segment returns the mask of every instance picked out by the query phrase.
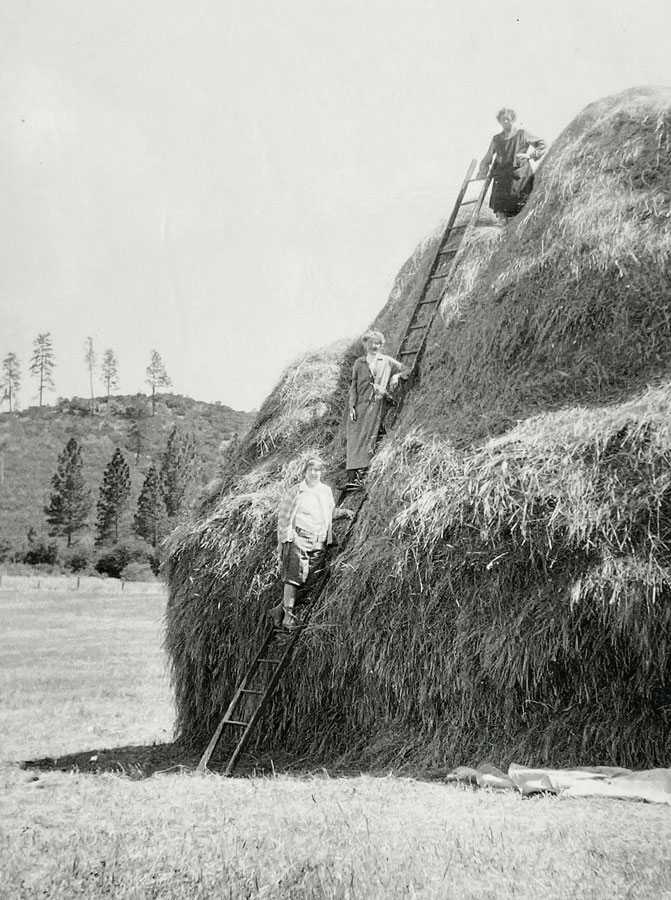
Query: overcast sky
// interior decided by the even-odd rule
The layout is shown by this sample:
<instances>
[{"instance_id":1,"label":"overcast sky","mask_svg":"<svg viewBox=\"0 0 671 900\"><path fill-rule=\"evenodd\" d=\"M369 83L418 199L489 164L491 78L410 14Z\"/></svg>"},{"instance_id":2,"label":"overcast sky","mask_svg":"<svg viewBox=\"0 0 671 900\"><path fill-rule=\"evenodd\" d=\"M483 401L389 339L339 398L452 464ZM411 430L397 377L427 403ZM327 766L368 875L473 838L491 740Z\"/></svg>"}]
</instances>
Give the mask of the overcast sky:
<instances>
[{"instance_id":1,"label":"overcast sky","mask_svg":"<svg viewBox=\"0 0 671 900\"><path fill-rule=\"evenodd\" d=\"M302 352L361 332L385 302L397 271L418 242L446 218L470 158L484 155L500 106L512 105L528 128L552 140L587 103L634 85L670 84L670 0L337 0L3 0L0 12L0 189L0 359L15 351L23 363L22 407L35 403L36 385L26 372L33 339L40 332L52 333L56 356L56 396L87 395L84 341L91 335L99 357L110 346L119 358L122 393L142 390L152 348L160 352L177 392L247 410L260 404L286 365Z\"/></svg>"}]
</instances>

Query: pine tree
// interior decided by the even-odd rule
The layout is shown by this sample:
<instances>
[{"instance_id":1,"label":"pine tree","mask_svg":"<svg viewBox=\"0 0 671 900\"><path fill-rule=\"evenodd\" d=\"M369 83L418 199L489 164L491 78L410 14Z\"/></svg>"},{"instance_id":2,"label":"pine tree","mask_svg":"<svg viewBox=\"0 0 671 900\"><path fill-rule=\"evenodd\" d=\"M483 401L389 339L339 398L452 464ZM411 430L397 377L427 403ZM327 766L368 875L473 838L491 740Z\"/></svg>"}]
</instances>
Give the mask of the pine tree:
<instances>
[{"instance_id":1,"label":"pine tree","mask_svg":"<svg viewBox=\"0 0 671 900\"><path fill-rule=\"evenodd\" d=\"M174 519L180 516L186 509L189 499L198 480L198 466L196 458L196 446L193 436L175 426L171 432L161 461L160 479L163 496L167 512L170 519Z\"/></svg>"},{"instance_id":2,"label":"pine tree","mask_svg":"<svg viewBox=\"0 0 671 900\"><path fill-rule=\"evenodd\" d=\"M129 428L127 448L135 454L135 462L137 466L148 438L148 428L149 412L146 403L142 399L138 398L138 404L127 407L126 412L126 416L132 423Z\"/></svg>"},{"instance_id":3,"label":"pine tree","mask_svg":"<svg viewBox=\"0 0 671 900\"><path fill-rule=\"evenodd\" d=\"M117 447L110 462L105 470L97 504L97 531L96 544L100 545L108 541L118 543L121 520L127 506L130 494L130 471L121 450Z\"/></svg>"},{"instance_id":4,"label":"pine tree","mask_svg":"<svg viewBox=\"0 0 671 900\"><path fill-rule=\"evenodd\" d=\"M101 372L106 389L107 403L109 406L109 401L112 390L118 388L118 363L113 350L109 348L104 351L101 367Z\"/></svg>"},{"instance_id":5,"label":"pine tree","mask_svg":"<svg viewBox=\"0 0 671 900\"><path fill-rule=\"evenodd\" d=\"M155 396L157 388L168 387L173 383L168 375L163 362L160 356L156 350L151 350L151 360L150 365L146 368L147 382L151 388L151 393L152 417L155 413Z\"/></svg>"},{"instance_id":6,"label":"pine tree","mask_svg":"<svg viewBox=\"0 0 671 900\"><path fill-rule=\"evenodd\" d=\"M33 353L29 368L30 372L38 378L39 384L39 408L41 409L43 402L43 392L47 389L54 389L54 383L52 374L55 366L53 347L50 333L40 333L33 343Z\"/></svg>"},{"instance_id":7,"label":"pine tree","mask_svg":"<svg viewBox=\"0 0 671 900\"><path fill-rule=\"evenodd\" d=\"M16 406L16 394L20 386L21 379L20 372L20 363L16 354L10 352L3 361L2 366L2 382L0 386L3 392L2 400L8 400L9 410L10 414Z\"/></svg>"},{"instance_id":8,"label":"pine tree","mask_svg":"<svg viewBox=\"0 0 671 900\"><path fill-rule=\"evenodd\" d=\"M85 359L89 373L90 393L90 410L92 416L95 411L93 380L93 373L96 360L96 355L94 350L92 338L88 336L86 343L86 348Z\"/></svg>"},{"instance_id":9,"label":"pine tree","mask_svg":"<svg viewBox=\"0 0 671 900\"><path fill-rule=\"evenodd\" d=\"M75 438L71 438L68 442L58 458L57 470L52 479L52 491L49 504L45 509L47 520L51 527L50 536L67 536L67 547L71 545L73 535L85 528L91 505L90 491L86 484L83 473L83 465L80 448Z\"/></svg>"},{"instance_id":10,"label":"pine tree","mask_svg":"<svg viewBox=\"0 0 671 900\"><path fill-rule=\"evenodd\" d=\"M156 467L152 464L146 476L138 499L137 512L134 519L134 531L143 538L155 548L165 535L167 531L167 513L161 489L160 479Z\"/></svg>"}]
</instances>

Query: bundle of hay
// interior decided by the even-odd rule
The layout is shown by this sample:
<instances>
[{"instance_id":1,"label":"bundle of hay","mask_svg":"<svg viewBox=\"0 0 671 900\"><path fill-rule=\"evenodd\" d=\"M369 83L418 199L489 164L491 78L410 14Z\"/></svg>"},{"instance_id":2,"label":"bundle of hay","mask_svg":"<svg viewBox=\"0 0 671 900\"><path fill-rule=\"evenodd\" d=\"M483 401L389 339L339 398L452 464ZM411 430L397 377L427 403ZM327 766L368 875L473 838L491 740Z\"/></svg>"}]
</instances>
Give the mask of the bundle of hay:
<instances>
[{"instance_id":1,"label":"bundle of hay","mask_svg":"<svg viewBox=\"0 0 671 900\"><path fill-rule=\"evenodd\" d=\"M320 758L348 752L359 764L477 762L484 756L534 763L651 766L669 763L671 695L671 293L669 289L671 91L640 89L592 104L569 126L546 156L525 213L504 232L474 238L433 330L420 379L371 469L371 490L348 548L336 561L333 577L265 725L262 740ZM181 731L197 743L205 740L261 637L261 613L279 593L272 567L274 516L281 492L297 473L302 453L317 446L335 459L342 449L344 394L352 354L342 348L303 364L327 367L322 389L304 394L321 414L298 416L285 375L239 453L236 477L198 523L175 538L171 559L167 646L171 655ZM413 264L380 320L394 338L403 330L432 252L430 248Z\"/></svg>"}]
</instances>

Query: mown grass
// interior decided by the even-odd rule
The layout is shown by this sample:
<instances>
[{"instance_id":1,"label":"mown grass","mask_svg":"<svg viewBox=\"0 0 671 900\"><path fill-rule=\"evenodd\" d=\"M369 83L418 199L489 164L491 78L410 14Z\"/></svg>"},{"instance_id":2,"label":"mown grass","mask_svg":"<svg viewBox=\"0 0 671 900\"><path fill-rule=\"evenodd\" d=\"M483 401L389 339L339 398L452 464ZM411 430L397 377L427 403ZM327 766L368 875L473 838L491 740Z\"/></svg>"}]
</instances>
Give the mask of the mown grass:
<instances>
[{"instance_id":1,"label":"mown grass","mask_svg":"<svg viewBox=\"0 0 671 900\"><path fill-rule=\"evenodd\" d=\"M124 743L130 732L137 744L171 740L173 715L164 658L160 646L165 598L160 594L142 594L129 584L115 595L40 590L0 591L0 619L2 623L0 662L0 759L9 760L58 755L90 748L117 746Z\"/></svg>"},{"instance_id":2,"label":"mown grass","mask_svg":"<svg viewBox=\"0 0 671 900\"><path fill-rule=\"evenodd\" d=\"M165 898L169 900L240 898L332 900L416 898L671 898L671 815L667 807L599 800L530 799L399 777L391 773L334 779L324 770L293 777L224 778L195 776L192 769L182 769L139 780L117 775L23 769L6 762L0 765L0 898L23 900L38 898ZM0 701L4 756L22 759L161 739L172 707L159 649L162 598L126 595L93 598L62 594L17 596L0 591L1 620L12 625L1 633Z\"/></svg>"}]
</instances>

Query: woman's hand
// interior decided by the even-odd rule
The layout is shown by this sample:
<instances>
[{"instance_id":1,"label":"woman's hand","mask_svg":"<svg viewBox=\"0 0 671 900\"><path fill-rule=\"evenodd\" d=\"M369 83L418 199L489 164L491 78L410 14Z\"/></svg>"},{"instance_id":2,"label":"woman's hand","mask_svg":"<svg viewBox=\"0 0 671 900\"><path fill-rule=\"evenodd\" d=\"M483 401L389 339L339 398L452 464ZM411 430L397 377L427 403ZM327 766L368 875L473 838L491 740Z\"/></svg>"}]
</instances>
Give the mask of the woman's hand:
<instances>
[{"instance_id":1,"label":"woman's hand","mask_svg":"<svg viewBox=\"0 0 671 900\"><path fill-rule=\"evenodd\" d=\"M357 418L356 408L351 406L349 415L351 421L354 422L358 419Z\"/></svg>"}]
</instances>

